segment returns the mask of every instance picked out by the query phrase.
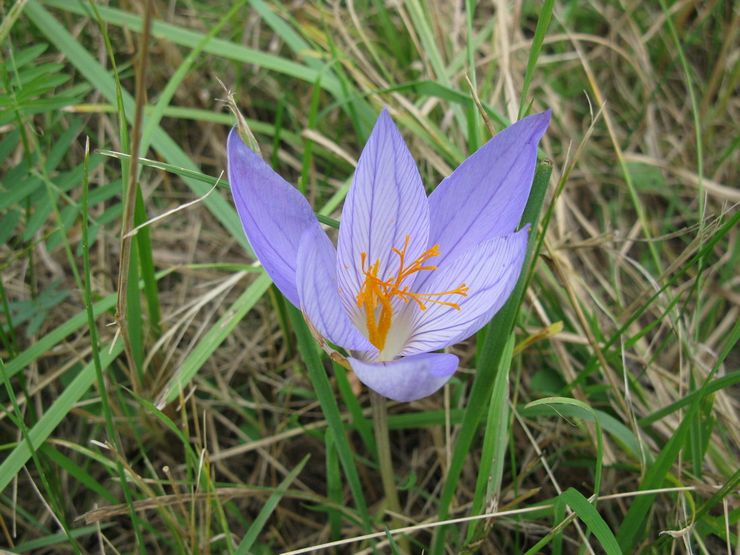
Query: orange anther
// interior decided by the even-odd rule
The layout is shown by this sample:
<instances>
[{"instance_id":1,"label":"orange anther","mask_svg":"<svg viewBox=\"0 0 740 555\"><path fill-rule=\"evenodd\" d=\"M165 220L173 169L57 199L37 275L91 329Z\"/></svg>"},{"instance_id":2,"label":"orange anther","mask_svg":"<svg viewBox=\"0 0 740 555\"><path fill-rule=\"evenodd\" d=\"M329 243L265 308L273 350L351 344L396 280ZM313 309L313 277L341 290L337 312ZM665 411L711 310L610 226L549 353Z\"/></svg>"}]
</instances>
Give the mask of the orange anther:
<instances>
[{"instance_id":1,"label":"orange anther","mask_svg":"<svg viewBox=\"0 0 740 555\"><path fill-rule=\"evenodd\" d=\"M365 279L357 296L358 307L363 308L370 342L382 352L393 320L393 306L391 301L392 297L399 297L407 304L413 300L422 311L427 310L427 303L437 304L460 310L460 305L453 302L439 300L435 297L450 295L468 296L468 286L463 283L455 289L448 291L431 293L419 293L411 292L408 286L402 286L404 280L415 273L436 270L436 266L424 264L430 259L440 255L439 245L435 244L424 252L410 265L406 267L406 254L411 237L407 234L402 249L393 247L392 251L399 256L399 267L396 275L385 280L379 279L380 261L376 260L372 266L367 266L367 253L361 253L361 266Z\"/></svg>"}]
</instances>

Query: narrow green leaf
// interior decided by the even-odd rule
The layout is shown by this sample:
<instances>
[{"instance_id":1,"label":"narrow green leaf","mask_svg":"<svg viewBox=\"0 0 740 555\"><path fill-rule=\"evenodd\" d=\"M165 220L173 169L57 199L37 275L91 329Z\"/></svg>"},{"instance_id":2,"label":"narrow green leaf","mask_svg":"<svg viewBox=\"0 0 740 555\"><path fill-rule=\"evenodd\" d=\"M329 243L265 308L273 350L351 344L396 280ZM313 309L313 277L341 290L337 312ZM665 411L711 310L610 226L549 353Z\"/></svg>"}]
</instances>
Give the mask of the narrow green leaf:
<instances>
[{"instance_id":1,"label":"narrow green leaf","mask_svg":"<svg viewBox=\"0 0 740 555\"><path fill-rule=\"evenodd\" d=\"M235 43L221 39L214 39L205 46L204 51L221 57L246 64L251 64L311 83L316 81L319 71L305 65ZM191 47L204 38L202 33L183 28L154 19L151 30L152 36L170 41L181 46ZM136 32L141 32L143 25L141 16L114 8L99 6L98 10L105 21L109 24ZM78 3L65 0L44 0L45 5L80 15L87 15L87 10ZM333 95L341 97L341 91L337 80L327 76L321 85ZM29 0L26 10L32 5L37 4L38 0Z\"/></svg>"},{"instance_id":2,"label":"narrow green leaf","mask_svg":"<svg viewBox=\"0 0 740 555\"><path fill-rule=\"evenodd\" d=\"M593 421L596 425L596 433L597 449L594 473L594 495L599 496L602 474L603 454L603 439L600 421L595 412L588 404L576 399L561 397L550 397L531 402L524 408L531 408L541 406L547 406L558 405L558 411L561 406L570 407L575 407L585 412L590 415L589 420Z\"/></svg>"},{"instance_id":3,"label":"narrow green leaf","mask_svg":"<svg viewBox=\"0 0 740 555\"><path fill-rule=\"evenodd\" d=\"M299 351L308 371L309 376L330 429L333 435L336 448L365 531L369 531L371 522L359 476L334 394L332 388L318 352L316 344L301 314L296 308L289 306L288 310L290 318L297 340Z\"/></svg>"},{"instance_id":4,"label":"narrow green leaf","mask_svg":"<svg viewBox=\"0 0 740 555\"><path fill-rule=\"evenodd\" d=\"M75 405L89 389L95 379L95 371L94 364L90 361L64 390L30 430L28 436L34 449L38 449L60 423L69 413ZM22 440L11 452L0 465L0 492L4 489L25 464L31 456L28 443ZM101 352L101 362L102 368L107 368L111 363L122 351L122 343L118 341L110 348L106 347Z\"/></svg>"},{"instance_id":5,"label":"narrow green leaf","mask_svg":"<svg viewBox=\"0 0 740 555\"><path fill-rule=\"evenodd\" d=\"M36 0L29 0L25 13L38 28L69 60L92 85L110 102L116 102L116 89L114 80L110 75L68 31ZM224 197L213 194L204 199L204 203L237 241L246 247L247 243L239 220L234 209ZM198 168L177 144L160 126L153 131L152 147L159 152L168 163L196 172ZM182 178L198 197L205 196L210 188L201 182L188 178ZM124 90L123 99L127 118L131 121L134 116L134 99ZM79 13L85 13L76 2L70 3L63 2L58 7ZM108 13L111 9L99 7L102 14Z\"/></svg>"},{"instance_id":6,"label":"narrow green leaf","mask_svg":"<svg viewBox=\"0 0 740 555\"><path fill-rule=\"evenodd\" d=\"M640 484L639 490L650 490L662 487L667 475L685 443L689 429L699 412L702 398L706 395L708 385L724 361L725 357L732 351L740 334L740 321L738 321L729 335L715 364L702 385L693 399L680 424L647 471ZM640 495L634 499L617 533L617 539L624 552L631 552L642 535L646 522L646 516L655 500L657 494Z\"/></svg>"},{"instance_id":7,"label":"narrow green leaf","mask_svg":"<svg viewBox=\"0 0 740 555\"><path fill-rule=\"evenodd\" d=\"M285 478L278 486L276 490L272 493L265 503L247 532L241 541L236 551L237 555L248 555L249 551L267 522L268 519L277 506L289 487L308 462L310 455L306 455L302 460Z\"/></svg>"},{"instance_id":8,"label":"narrow green leaf","mask_svg":"<svg viewBox=\"0 0 740 555\"><path fill-rule=\"evenodd\" d=\"M609 555L621 555L622 551L613 533L596 509L581 493L572 488L569 488L560 495L564 502L568 505L595 536L604 550Z\"/></svg>"},{"instance_id":9,"label":"narrow green leaf","mask_svg":"<svg viewBox=\"0 0 740 555\"><path fill-rule=\"evenodd\" d=\"M533 255L536 241L530 240L522 274L508 301L488 326L482 351L464 415L463 421L440 497L438 519L443 520L448 518L450 504L454 495L464 464L477 431L481 415L487 412L486 404L489 400L498 365L515 322L517 313L525 290L527 271L534 262ZM532 224L532 229L536 229L552 168L548 163L540 163L537 168L530 197L522 218L522 224ZM440 555L445 544L446 527L439 527L436 532L431 552Z\"/></svg>"},{"instance_id":10,"label":"narrow green leaf","mask_svg":"<svg viewBox=\"0 0 740 555\"><path fill-rule=\"evenodd\" d=\"M341 506L344 502L344 498L339 461L334 443L334 437L331 431L327 429L325 434L326 480L326 487L327 497L337 506ZM341 512L334 507L327 507L330 531L330 538L333 540L340 538L342 517Z\"/></svg>"},{"instance_id":11,"label":"narrow green leaf","mask_svg":"<svg viewBox=\"0 0 740 555\"><path fill-rule=\"evenodd\" d=\"M515 336L511 334L502 354L493 385L485 429L481 460L475 487L473 502L470 514L475 515L482 514L493 498L499 495L503 474L505 453L508 440L509 408L509 375L515 342ZM470 542L474 537L478 523L474 521L468 528L466 541Z\"/></svg>"},{"instance_id":12,"label":"narrow green leaf","mask_svg":"<svg viewBox=\"0 0 740 555\"><path fill-rule=\"evenodd\" d=\"M528 104L527 97L537 63L542 47L552 16L554 0L544 0L541 10L539 10L537 23L529 54L527 66L522 87L519 106L518 119L521 119L526 112L526 108Z\"/></svg>"},{"instance_id":13,"label":"narrow green leaf","mask_svg":"<svg viewBox=\"0 0 740 555\"><path fill-rule=\"evenodd\" d=\"M187 385L211 355L252 308L267 290L272 282L267 274L262 274L251 284L233 304L230 308L208 331L189 354L180 366L175 374L164 387L157 400L156 405L160 408L168 403L172 402Z\"/></svg>"}]
</instances>

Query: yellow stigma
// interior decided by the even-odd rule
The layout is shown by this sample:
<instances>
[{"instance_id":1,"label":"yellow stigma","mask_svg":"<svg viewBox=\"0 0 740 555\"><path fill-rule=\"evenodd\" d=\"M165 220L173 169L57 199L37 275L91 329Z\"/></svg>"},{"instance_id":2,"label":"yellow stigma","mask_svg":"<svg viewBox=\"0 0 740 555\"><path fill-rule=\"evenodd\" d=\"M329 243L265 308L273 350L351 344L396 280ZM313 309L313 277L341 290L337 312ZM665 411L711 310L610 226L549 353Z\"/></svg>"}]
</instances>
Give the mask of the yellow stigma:
<instances>
[{"instance_id":1,"label":"yellow stigma","mask_svg":"<svg viewBox=\"0 0 740 555\"><path fill-rule=\"evenodd\" d=\"M393 252L399 256L399 267L396 275L385 280L379 279L380 259L368 267L367 252L361 252L361 268L365 277L357 297L357 306L364 310L369 341L382 352L393 320L393 306L391 301L393 297L398 297L406 303L414 301L422 311L426 310L428 303L443 305L460 311L459 304L447 301L438 300L437 297L454 294L467 297L468 287L463 283L454 290L432 293L417 293L409 291L409 286L402 285L405 279L418 272L436 270L437 266L425 265L428 260L441 254L437 243L424 252L410 265L406 266L406 252L409 246L410 236L406 235L404 245L401 249L392 248Z\"/></svg>"}]
</instances>

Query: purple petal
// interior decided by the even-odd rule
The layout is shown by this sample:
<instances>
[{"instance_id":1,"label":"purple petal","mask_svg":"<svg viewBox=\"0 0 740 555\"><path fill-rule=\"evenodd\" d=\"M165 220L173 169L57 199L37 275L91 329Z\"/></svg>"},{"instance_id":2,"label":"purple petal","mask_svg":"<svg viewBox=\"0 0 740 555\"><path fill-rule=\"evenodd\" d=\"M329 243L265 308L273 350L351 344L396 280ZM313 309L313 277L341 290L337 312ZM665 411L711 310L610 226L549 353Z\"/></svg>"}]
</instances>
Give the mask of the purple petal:
<instances>
[{"instance_id":1,"label":"purple petal","mask_svg":"<svg viewBox=\"0 0 740 555\"><path fill-rule=\"evenodd\" d=\"M297 264L297 286L300 299L300 307L306 317L319 332L334 343L347 349L371 351L375 349L351 322L339 296L336 275L336 252L328 236L318 227L312 227L304 232L298 251Z\"/></svg>"},{"instance_id":2,"label":"purple petal","mask_svg":"<svg viewBox=\"0 0 740 555\"><path fill-rule=\"evenodd\" d=\"M435 297L439 300L457 303L461 309L437 304L427 304L427 309L423 311L416 308L411 334L401 355L411 355L416 353L436 350L456 343L470 336L487 323L506 301L514 288L519 277L526 254L529 228L528 227L516 233L492 239L472 248L432 274L419 292L440 292L453 290L464 283L468 288L468 296L450 295Z\"/></svg>"},{"instance_id":3,"label":"purple petal","mask_svg":"<svg viewBox=\"0 0 740 555\"><path fill-rule=\"evenodd\" d=\"M459 359L455 355L443 353L424 353L387 362L371 363L352 358L348 359L355 373L363 384L385 397L402 402L414 401L432 394L440 388L447 382L458 367Z\"/></svg>"},{"instance_id":4,"label":"purple petal","mask_svg":"<svg viewBox=\"0 0 740 555\"><path fill-rule=\"evenodd\" d=\"M292 304L299 307L299 298L296 287L296 261L300 239L305 231L310 228L320 229L314 213L307 201L297 190L276 173L255 153L243 143L236 130L232 129L227 142L228 164L228 177L235 204L247 238L255 254L278 288Z\"/></svg>"},{"instance_id":5,"label":"purple petal","mask_svg":"<svg viewBox=\"0 0 740 555\"><path fill-rule=\"evenodd\" d=\"M429 230L429 216L427 199L417 167L401 135L385 109L380 115L359 159L353 182L344 204L338 242L338 276L341 296L348 310L356 312L356 296L364 279L361 263L361 253L367 253L368 265L380 260L379 278L383 279L395 274L398 268L398 257L391 248L403 248L406 236L410 238L406 256L407 260L413 261L426 250Z\"/></svg>"},{"instance_id":6,"label":"purple petal","mask_svg":"<svg viewBox=\"0 0 740 555\"><path fill-rule=\"evenodd\" d=\"M537 158L537 145L549 124L551 112L549 111L530 116L512 125L500 132L468 158L449 176L441 182L429 197L430 223L430 245L440 244L441 257L435 259L435 264L442 265L445 259L452 259L471 247L496 236L513 232L520 220L530 192ZM424 281L430 280L431 276L424 276Z\"/></svg>"}]
</instances>

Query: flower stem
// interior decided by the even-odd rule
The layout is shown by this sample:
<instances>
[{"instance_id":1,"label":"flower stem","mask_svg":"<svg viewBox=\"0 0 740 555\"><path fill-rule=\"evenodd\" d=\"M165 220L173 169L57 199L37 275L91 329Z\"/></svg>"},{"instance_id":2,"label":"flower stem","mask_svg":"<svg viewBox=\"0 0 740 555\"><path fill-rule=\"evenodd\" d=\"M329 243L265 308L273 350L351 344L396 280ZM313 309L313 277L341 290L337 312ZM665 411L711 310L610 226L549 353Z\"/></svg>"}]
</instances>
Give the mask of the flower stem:
<instances>
[{"instance_id":1,"label":"flower stem","mask_svg":"<svg viewBox=\"0 0 740 555\"><path fill-rule=\"evenodd\" d=\"M378 459L387 508L391 513L401 514L401 509L394 477L390 446L387 416L386 398L372 391L370 393L375 436L378 455ZM394 515L393 520L395 526L397 519Z\"/></svg>"}]
</instances>

